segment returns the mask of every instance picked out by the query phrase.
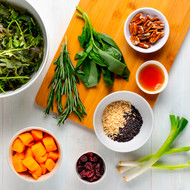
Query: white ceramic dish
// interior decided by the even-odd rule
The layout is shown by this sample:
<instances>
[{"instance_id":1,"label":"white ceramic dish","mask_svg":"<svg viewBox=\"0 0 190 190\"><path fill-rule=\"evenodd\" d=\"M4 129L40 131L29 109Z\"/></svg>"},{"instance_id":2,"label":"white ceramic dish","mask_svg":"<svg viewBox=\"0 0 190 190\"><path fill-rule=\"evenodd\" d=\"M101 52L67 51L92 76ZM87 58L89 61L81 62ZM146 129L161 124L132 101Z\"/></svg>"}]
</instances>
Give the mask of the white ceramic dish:
<instances>
[{"instance_id":1,"label":"white ceramic dish","mask_svg":"<svg viewBox=\"0 0 190 190\"><path fill-rule=\"evenodd\" d=\"M163 65L159 62L154 60L150 60L145 62L138 68L138 69L136 73L136 82L139 88L144 92L148 94L156 94L162 92L166 87L168 83L168 75L167 71ZM164 83L161 88L155 91L148 91L146 90L140 85L139 80L139 74L142 69L143 68L148 65L150 64L153 64L159 66L163 72L165 77Z\"/></svg>"},{"instance_id":2,"label":"white ceramic dish","mask_svg":"<svg viewBox=\"0 0 190 190\"><path fill-rule=\"evenodd\" d=\"M17 176L23 180L30 182L32 182L36 183L44 181L48 179L54 175L60 166L61 165L62 157L62 149L59 142L58 141L54 134L48 130L40 127L32 126L23 129L17 132L10 141L9 146L8 159L9 165L11 169ZM53 137L56 143L58 148L59 156L58 161L57 159L56 164L52 171L46 174L41 176L38 180L36 180L32 177L28 175L24 174L22 175L17 173L14 168L12 162L12 152L13 152L11 148L14 141L18 136L20 134L29 131L33 130L32 129L40 130L46 133L47 133Z\"/></svg>"},{"instance_id":3,"label":"white ceramic dish","mask_svg":"<svg viewBox=\"0 0 190 190\"><path fill-rule=\"evenodd\" d=\"M19 93L20 92L24 90L33 84L36 79L38 78L42 71L47 61L49 48L49 43L46 29L45 25L43 21L39 15L38 13L33 6L29 4L26 0L7 0L7 3L9 3L14 6L19 8L27 10L30 14L31 13L39 25L41 29L43 35L44 43L44 53L42 62L37 72L34 73L30 76L31 78L27 83L23 85L19 88L13 91L6 91L6 93L5 95L2 91L0 94L0 98L8 97Z\"/></svg>"},{"instance_id":4,"label":"white ceramic dish","mask_svg":"<svg viewBox=\"0 0 190 190\"><path fill-rule=\"evenodd\" d=\"M75 168L77 177L82 183L87 184L96 184L102 182L105 177L107 173L107 165L103 157L98 153L94 151L85 151L85 152L79 155L75 164ZM101 158L102 158L104 165L104 173L101 178L96 181L92 182L87 181L82 179L81 178L77 170L77 163L80 157L85 154L89 152L91 152L96 154Z\"/></svg>"},{"instance_id":5,"label":"white ceramic dish","mask_svg":"<svg viewBox=\"0 0 190 190\"><path fill-rule=\"evenodd\" d=\"M169 25L167 20L165 16L159 11L155 9L147 7L145 7L136 10L130 14L126 20L124 27L124 33L126 40L131 47L137 51L143 53L151 53L156 51L163 47L167 41L169 36ZM158 16L161 22L162 20L165 24L164 30L165 34L163 38L159 39L155 44L151 44L151 47L147 49L142 48L138 46L133 45L130 39L131 34L130 33L129 28L129 24L134 16L139 13L142 13L145 18L146 15L150 15L152 18Z\"/></svg>"},{"instance_id":6,"label":"white ceramic dish","mask_svg":"<svg viewBox=\"0 0 190 190\"><path fill-rule=\"evenodd\" d=\"M111 94L102 99L98 105L95 111L93 119L93 122L95 133L98 138L101 142L103 144L108 148L114 151L121 152L130 152L135 150L139 148L144 145L149 138L152 132L154 121L153 111L148 103L144 98L137 94L132 92L126 91L119 91ZM102 116L103 112L106 107L106 106L115 101L119 101L121 100L128 101L137 108L141 115L143 120L143 124L139 133L139 134L134 137L131 141L125 142L120 142L114 141L105 135L105 132L103 131L102 124Z\"/></svg>"}]
</instances>

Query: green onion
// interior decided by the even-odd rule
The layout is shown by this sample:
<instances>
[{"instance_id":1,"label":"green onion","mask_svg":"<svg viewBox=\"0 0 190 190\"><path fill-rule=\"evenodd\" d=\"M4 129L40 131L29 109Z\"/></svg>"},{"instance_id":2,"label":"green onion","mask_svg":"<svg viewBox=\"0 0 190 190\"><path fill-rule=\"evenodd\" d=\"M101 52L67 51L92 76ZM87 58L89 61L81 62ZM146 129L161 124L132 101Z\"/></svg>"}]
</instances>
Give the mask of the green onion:
<instances>
[{"instance_id":1,"label":"green onion","mask_svg":"<svg viewBox=\"0 0 190 190\"><path fill-rule=\"evenodd\" d=\"M129 172L122 178L126 181L124 182L128 182L137 177L146 171L153 166L153 164L155 169L162 166L162 168L169 168L171 169L177 167L179 168L189 167L189 165L188 163L180 165L166 165L165 167L162 165L154 165L161 157L168 151L170 147L173 142L177 137L184 129L186 126L188 122L187 119L183 118L182 116L181 120L179 116L175 117L174 115L170 115L171 126L171 130L169 135L165 142L164 143L158 151L152 155L144 158L144 160L145 162L139 165L138 163L138 166L141 166L136 168L130 172ZM171 150L170 152L172 153L173 151ZM143 161L143 159L139 160L142 161ZM180 149L175 149L178 150Z\"/></svg>"}]
</instances>

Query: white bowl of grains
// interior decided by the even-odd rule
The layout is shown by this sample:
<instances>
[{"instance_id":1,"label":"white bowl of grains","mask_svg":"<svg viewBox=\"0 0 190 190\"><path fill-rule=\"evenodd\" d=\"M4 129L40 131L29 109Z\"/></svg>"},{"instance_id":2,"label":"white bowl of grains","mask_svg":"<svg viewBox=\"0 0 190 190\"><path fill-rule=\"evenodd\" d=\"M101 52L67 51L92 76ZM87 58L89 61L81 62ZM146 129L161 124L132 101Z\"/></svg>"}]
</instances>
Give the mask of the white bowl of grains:
<instances>
[{"instance_id":1,"label":"white bowl of grains","mask_svg":"<svg viewBox=\"0 0 190 190\"><path fill-rule=\"evenodd\" d=\"M102 99L96 108L93 119L93 122L95 133L99 140L108 148L114 151L121 152L128 152L133 151L139 148L144 145L149 138L152 132L154 120L153 112L148 102L144 98L137 94L132 92L126 91L119 91L111 94Z\"/></svg>"}]
</instances>

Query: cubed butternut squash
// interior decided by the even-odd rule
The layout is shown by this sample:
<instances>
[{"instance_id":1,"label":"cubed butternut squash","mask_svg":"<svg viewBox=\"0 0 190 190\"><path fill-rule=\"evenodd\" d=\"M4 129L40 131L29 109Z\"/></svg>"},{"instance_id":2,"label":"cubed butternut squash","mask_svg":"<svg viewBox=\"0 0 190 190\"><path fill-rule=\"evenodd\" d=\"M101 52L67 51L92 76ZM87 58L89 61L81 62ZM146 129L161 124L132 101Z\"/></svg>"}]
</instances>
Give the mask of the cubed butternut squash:
<instances>
[{"instance_id":1,"label":"cubed butternut squash","mask_svg":"<svg viewBox=\"0 0 190 190\"><path fill-rule=\"evenodd\" d=\"M55 163L52 159L48 158L45 163L45 167L46 167L48 171L52 171L55 166Z\"/></svg>"},{"instance_id":2,"label":"cubed butternut squash","mask_svg":"<svg viewBox=\"0 0 190 190\"><path fill-rule=\"evenodd\" d=\"M27 167L24 166L22 162L22 160L16 159L14 159L12 163L13 163L13 166L16 172L22 172L27 171Z\"/></svg>"},{"instance_id":3,"label":"cubed butternut squash","mask_svg":"<svg viewBox=\"0 0 190 190\"><path fill-rule=\"evenodd\" d=\"M25 146L26 144L26 146L34 140L33 136L28 132L21 134L18 136L24 144Z\"/></svg>"},{"instance_id":4,"label":"cubed butternut squash","mask_svg":"<svg viewBox=\"0 0 190 190\"><path fill-rule=\"evenodd\" d=\"M31 134L33 137L35 141L39 141L42 140L43 136L43 132L39 130L31 130Z\"/></svg>"},{"instance_id":5,"label":"cubed butternut squash","mask_svg":"<svg viewBox=\"0 0 190 190\"><path fill-rule=\"evenodd\" d=\"M27 147L26 151L25 152L25 158L28 157L33 157L34 159L34 155L30 147Z\"/></svg>"},{"instance_id":6,"label":"cubed butternut squash","mask_svg":"<svg viewBox=\"0 0 190 190\"><path fill-rule=\"evenodd\" d=\"M37 175L39 178L42 174L42 168L40 166L37 168L38 169L31 173Z\"/></svg>"},{"instance_id":7,"label":"cubed butternut squash","mask_svg":"<svg viewBox=\"0 0 190 190\"><path fill-rule=\"evenodd\" d=\"M45 155L46 151L46 150L42 143L40 142L39 142L35 144L31 147L33 153L35 156L36 157L40 157L44 155Z\"/></svg>"},{"instance_id":8,"label":"cubed butternut squash","mask_svg":"<svg viewBox=\"0 0 190 190\"><path fill-rule=\"evenodd\" d=\"M32 176L36 181L39 177L37 175L33 174L32 173Z\"/></svg>"},{"instance_id":9,"label":"cubed butternut squash","mask_svg":"<svg viewBox=\"0 0 190 190\"><path fill-rule=\"evenodd\" d=\"M45 175L47 171L47 169L45 165L46 164L40 164L40 166L42 170L42 174Z\"/></svg>"},{"instance_id":10,"label":"cubed butternut squash","mask_svg":"<svg viewBox=\"0 0 190 190\"><path fill-rule=\"evenodd\" d=\"M33 157L29 156L30 157L26 157L23 161L22 159L22 162L26 168L27 167L31 172L33 172L38 169L39 165L34 159Z\"/></svg>"},{"instance_id":11,"label":"cubed butternut squash","mask_svg":"<svg viewBox=\"0 0 190 190\"><path fill-rule=\"evenodd\" d=\"M25 147L24 143L18 138L16 138L13 143L12 146L12 150L17 152L20 153L24 151Z\"/></svg>"},{"instance_id":12,"label":"cubed butternut squash","mask_svg":"<svg viewBox=\"0 0 190 190\"><path fill-rule=\"evenodd\" d=\"M53 138L54 137L45 137L47 138L43 138L42 140L47 151L47 152L51 152L57 150L57 147L55 142Z\"/></svg>"},{"instance_id":13,"label":"cubed butternut squash","mask_svg":"<svg viewBox=\"0 0 190 190\"><path fill-rule=\"evenodd\" d=\"M32 142L31 142L26 146L31 147L35 144L33 140Z\"/></svg>"},{"instance_id":14,"label":"cubed butternut squash","mask_svg":"<svg viewBox=\"0 0 190 190\"><path fill-rule=\"evenodd\" d=\"M16 152L13 157L12 159L15 160L23 160L25 157L24 152L19 153L17 152Z\"/></svg>"},{"instance_id":15,"label":"cubed butternut squash","mask_svg":"<svg viewBox=\"0 0 190 190\"><path fill-rule=\"evenodd\" d=\"M48 154L48 158L50 158L54 161L56 161L59 157L59 153L56 151L52 152L49 152Z\"/></svg>"},{"instance_id":16,"label":"cubed butternut squash","mask_svg":"<svg viewBox=\"0 0 190 190\"><path fill-rule=\"evenodd\" d=\"M35 157L35 160L40 164L46 161L48 156L48 153L47 153L44 155L39 157Z\"/></svg>"}]
</instances>

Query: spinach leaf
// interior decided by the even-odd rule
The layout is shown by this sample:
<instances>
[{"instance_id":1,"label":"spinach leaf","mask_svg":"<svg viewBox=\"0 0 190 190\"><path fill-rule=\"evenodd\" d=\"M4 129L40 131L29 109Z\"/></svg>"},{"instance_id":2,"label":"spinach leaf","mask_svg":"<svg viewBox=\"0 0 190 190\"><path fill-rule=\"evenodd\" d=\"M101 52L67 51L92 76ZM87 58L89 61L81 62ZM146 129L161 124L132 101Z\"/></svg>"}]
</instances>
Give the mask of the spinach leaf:
<instances>
[{"instance_id":1,"label":"spinach leaf","mask_svg":"<svg viewBox=\"0 0 190 190\"><path fill-rule=\"evenodd\" d=\"M86 13L78 7L76 9L81 13L76 15L85 20L85 25L82 33L79 37L80 46L84 48L84 52L78 52L75 57L77 60L76 72L79 77L84 83L87 88L97 85L99 81L101 76L101 71L103 74L103 79L107 87L113 86L115 77L115 74L128 81L129 79L130 72L124 60L122 53L117 45L113 39L109 35L101 33L97 33L91 23Z\"/></svg>"},{"instance_id":2,"label":"spinach leaf","mask_svg":"<svg viewBox=\"0 0 190 190\"><path fill-rule=\"evenodd\" d=\"M112 87L114 83L115 78L114 74L107 69L102 68L103 78L104 81L106 86L108 87Z\"/></svg>"}]
</instances>

